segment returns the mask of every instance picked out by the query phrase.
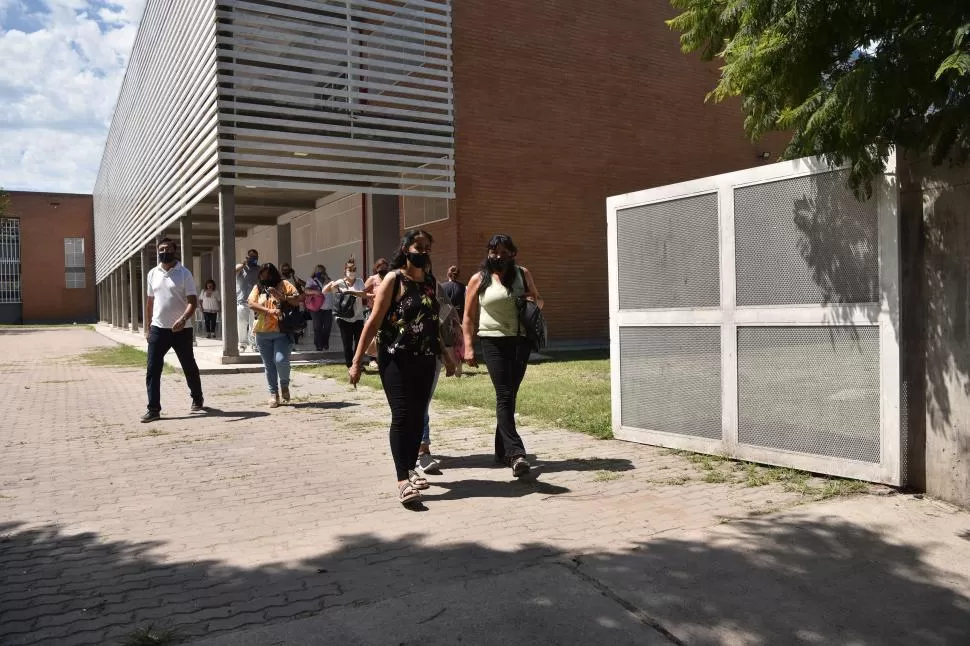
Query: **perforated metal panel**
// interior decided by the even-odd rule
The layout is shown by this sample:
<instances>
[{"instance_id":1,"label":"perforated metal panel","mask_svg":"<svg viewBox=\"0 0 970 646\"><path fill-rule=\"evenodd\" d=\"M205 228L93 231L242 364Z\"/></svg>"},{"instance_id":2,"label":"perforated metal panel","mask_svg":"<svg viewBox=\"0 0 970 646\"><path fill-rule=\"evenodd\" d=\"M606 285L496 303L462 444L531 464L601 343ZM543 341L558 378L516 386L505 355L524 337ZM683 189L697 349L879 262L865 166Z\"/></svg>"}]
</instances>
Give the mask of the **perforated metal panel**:
<instances>
[{"instance_id":1,"label":"perforated metal panel","mask_svg":"<svg viewBox=\"0 0 970 646\"><path fill-rule=\"evenodd\" d=\"M876 199L859 202L846 185L846 171L838 171L737 188L734 192L736 242L737 304L741 306L800 304L864 303L879 302L878 247L878 223Z\"/></svg>"},{"instance_id":2,"label":"perforated metal panel","mask_svg":"<svg viewBox=\"0 0 970 646\"><path fill-rule=\"evenodd\" d=\"M845 327L827 327L738 328L738 361L739 443L744 444L877 463L880 459L880 395L879 328L875 326Z\"/></svg>"},{"instance_id":3,"label":"perforated metal panel","mask_svg":"<svg viewBox=\"0 0 970 646\"><path fill-rule=\"evenodd\" d=\"M717 193L712 193L617 211L618 254L619 266L624 269L619 275L619 309L714 307L719 306L718 202Z\"/></svg>"},{"instance_id":4,"label":"perforated metal panel","mask_svg":"<svg viewBox=\"0 0 970 646\"><path fill-rule=\"evenodd\" d=\"M721 438L721 368L719 328L693 327L646 327L620 329L620 362L622 407L621 421L624 426L714 439Z\"/></svg>"}]
</instances>

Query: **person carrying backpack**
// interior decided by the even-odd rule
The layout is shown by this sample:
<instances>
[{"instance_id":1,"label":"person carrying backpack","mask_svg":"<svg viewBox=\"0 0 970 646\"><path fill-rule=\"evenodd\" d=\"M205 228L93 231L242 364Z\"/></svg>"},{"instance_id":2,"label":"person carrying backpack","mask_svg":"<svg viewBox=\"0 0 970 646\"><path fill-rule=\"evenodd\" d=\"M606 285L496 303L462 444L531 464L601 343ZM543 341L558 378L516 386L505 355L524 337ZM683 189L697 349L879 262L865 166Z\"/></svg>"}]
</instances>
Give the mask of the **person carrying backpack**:
<instances>
[{"instance_id":1,"label":"person carrying backpack","mask_svg":"<svg viewBox=\"0 0 970 646\"><path fill-rule=\"evenodd\" d=\"M345 265L343 278L331 282L325 287L324 293L333 293L333 316L337 321L341 336L346 367L350 369L364 325L363 306L362 301L365 295L364 288L364 281L358 277L355 259L351 257Z\"/></svg>"},{"instance_id":2,"label":"person carrying backpack","mask_svg":"<svg viewBox=\"0 0 970 646\"><path fill-rule=\"evenodd\" d=\"M496 393L496 408L495 457L496 463L511 466L514 477L520 477L529 473L531 469L522 440L517 431L515 417L517 395L526 370L533 347L520 316L521 304L530 302L540 309L544 303L537 290L530 271L516 264L517 247L508 235L500 234L492 237L487 246L488 252L480 272L473 276L467 286L463 327L465 363L473 367L477 365L474 347L475 336L481 341L483 357Z\"/></svg>"}]
</instances>

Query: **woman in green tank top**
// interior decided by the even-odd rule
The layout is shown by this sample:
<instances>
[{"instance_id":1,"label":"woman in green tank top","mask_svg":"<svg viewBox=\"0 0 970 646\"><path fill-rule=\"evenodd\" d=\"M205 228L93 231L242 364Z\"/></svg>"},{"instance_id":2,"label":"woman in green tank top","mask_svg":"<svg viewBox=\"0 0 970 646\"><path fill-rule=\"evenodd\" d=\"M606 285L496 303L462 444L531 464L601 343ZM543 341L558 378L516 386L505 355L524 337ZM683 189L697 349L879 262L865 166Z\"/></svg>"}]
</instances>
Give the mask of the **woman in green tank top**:
<instances>
[{"instance_id":1,"label":"woman in green tank top","mask_svg":"<svg viewBox=\"0 0 970 646\"><path fill-rule=\"evenodd\" d=\"M492 237L488 244L488 254L480 272L471 278L467 286L463 329L465 340L465 362L471 366L477 365L474 348L475 336L481 341L483 357L496 393L496 411L495 456L496 462L511 467L515 478L529 474L531 469L522 440L517 431L515 417L517 394L525 374L531 349L520 325L516 299L523 298L535 301L541 309L543 303L529 271L516 263L517 248L509 236L500 234Z\"/></svg>"}]
</instances>

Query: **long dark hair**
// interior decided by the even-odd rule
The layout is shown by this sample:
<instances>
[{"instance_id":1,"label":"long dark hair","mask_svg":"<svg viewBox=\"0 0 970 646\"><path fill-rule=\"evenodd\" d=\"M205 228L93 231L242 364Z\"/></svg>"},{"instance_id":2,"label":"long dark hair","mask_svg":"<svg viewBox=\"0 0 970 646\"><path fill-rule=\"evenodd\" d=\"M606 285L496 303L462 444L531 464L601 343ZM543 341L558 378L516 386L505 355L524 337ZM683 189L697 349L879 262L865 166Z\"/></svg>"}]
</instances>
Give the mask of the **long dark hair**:
<instances>
[{"instance_id":1,"label":"long dark hair","mask_svg":"<svg viewBox=\"0 0 970 646\"><path fill-rule=\"evenodd\" d=\"M267 262L260 266L257 276L258 277L262 275L264 271L269 273L267 280L272 280L274 286L278 285L283 282L283 278L279 270L273 263Z\"/></svg>"},{"instance_id":2,"label":"long dark hair","mask_svg":"<svg viewBox=\"0 0 970 646\"><path fill-rule=\"evenodd\" d=\"M406 266L408 249L413 245L417 237L426 237L430 244L434 242L433 236L425 230L421 229L414 229L407 232L402 238L399 246L393 254L389 264L390 270L396 270L401 269ZM431 263L430 260L428 264L424 269L426 276L433 276Z\"/></svg>"},{"instance_id":3,"label":"long dark hair","mask_svg":"<svg viewBox=\"0 0 970 646\"><path fill-rule=\"evenodd\" d=\"M496 234L488 241L487 248L488 252L495 251L500 244L511 254L517 254L518 249L508 234ZM501 282L511 296L517 273L517 264L513 256L501 277ZM480 266L481 272L481 291L487 289L492 283L492 273L488 266L488 253L485 259Z\"/></svg>"}]
</instances>

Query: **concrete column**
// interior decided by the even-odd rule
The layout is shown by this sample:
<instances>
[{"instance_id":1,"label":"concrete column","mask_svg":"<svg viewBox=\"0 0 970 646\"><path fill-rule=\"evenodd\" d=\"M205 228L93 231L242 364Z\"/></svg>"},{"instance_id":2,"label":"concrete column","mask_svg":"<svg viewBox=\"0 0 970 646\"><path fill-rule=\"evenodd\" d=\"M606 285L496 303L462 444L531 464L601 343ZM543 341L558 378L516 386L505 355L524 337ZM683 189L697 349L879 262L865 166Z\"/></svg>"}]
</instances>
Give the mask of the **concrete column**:
<instances>
[{"instance_id":1,"label":"concrete column","mask_svg":"<svg viewBox=\"0 0 970 646\"><path fill-rule=\"evenodd\" d=\"M222 321L223 357L235 357L239 356L235 292L235 203L234 186L220 186L219 193L220 271L220 289L222 297Z\"/></svg>"},{"instance_id":2,"label":"concrete column","mask_svg":"<svg viewBox=\"0 0 970 646\"><path fill-rule=\"evenodd\" d=\"M286 263L292 265L292 244L291 223L285 223L287 224L277 225L277 267L281 266Z\"/></svg>"},{"instance_id":3,"label":"concrete column","mask_svg":"<svg viewBox=\"0 0 970 646\"><path fill-rule=\"evenodd\" d=\"M119 274L121 282L121 318L120 327L128 329L130 325L131 317L132 303L128 286L130 282L130 277L128 263L124 262L119 268Z\"/></svg>"},{"instance_id":4,"label":"concrete column","mask_svg":"<svg viewBox=\"0 0 970 646\"><path fill-rule=\"evenodd\" d=\"M128 288L130 311L130 317L129 321L131 331L136 333L139 329L139 320L138 309L140 302L137 291L139 280L138 275L137 258L133 256L129 260L128 267L129 283Z\"/></svg>"},{"instance_id":5,"label":"concrete column","mask_svg":"<svg viewBox=\"0 0 970 646\"><path fill-rule=\"evenodd\" d=\"M191 212L189 212L180 218L180 252L183 265L192 272L194 254L193 250L192 231L192 226L193 222Z\"/></svg>"},{"instance_id":6,"label":"concrete column","mask_svg":"<svg viewBox=\"0 0 970 646\"><path fill-rule=\"evenodd\" d=\"M118 327L120 324L120 318L119 279L117 270L113 270L111 274L111 323L113 327Z\"/></svg>"},{"instance_id":7,"label":"concrete column","mask_svg":"<svg viewBox=\"0 0 970 646\"><path fill-rule=\"evenodd\" d=\"M149 271L154 265L151 260L147 247L141 249L140 254L140 262L141 270L139 290L140 298L140 308L139 312L143 319L146 306L147 276ZM148 329L152 322L143 320L144 329Z\"/></svg>"}]
</instances>

